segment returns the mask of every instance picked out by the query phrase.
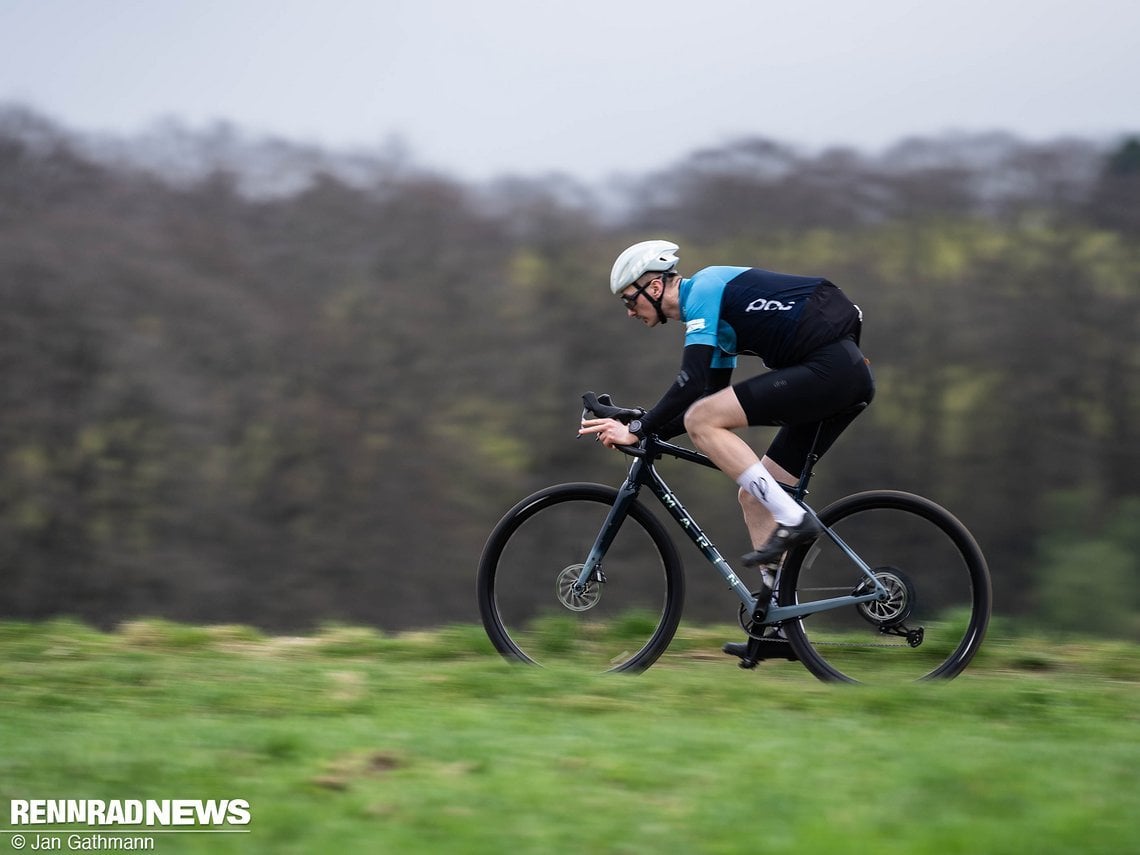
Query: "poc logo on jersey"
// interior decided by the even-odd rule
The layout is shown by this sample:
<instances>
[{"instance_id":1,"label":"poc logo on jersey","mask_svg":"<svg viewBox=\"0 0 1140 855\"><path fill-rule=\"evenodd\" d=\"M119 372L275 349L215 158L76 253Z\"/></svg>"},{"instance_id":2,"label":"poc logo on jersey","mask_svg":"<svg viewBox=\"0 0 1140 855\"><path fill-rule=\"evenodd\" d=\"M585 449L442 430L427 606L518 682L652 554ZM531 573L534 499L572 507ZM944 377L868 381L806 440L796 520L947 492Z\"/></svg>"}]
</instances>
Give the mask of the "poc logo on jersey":
<instances>
[{"instance_id":1,"label":"poc logo on jersey","mask_svg":"<svg viewBox=\"0 0 1140 855\"><path fill-rule=\"evenodd\" d=\"M789 311L794 307L795 302L784 303L777 300L771 300L760 298L748 305L746 312L769 311Z\"/></svg>"},{"instance_id":2,"label":"poc logo on jersey","mask_svg":"<svg viewBox=\"0 0 1140 855\"><path fill-rule=\"evenodd\" d=\"M686 322L686 333L692 333L704 330L706 327L706 321L703 317Z\"/></svg>"}]
</instances>

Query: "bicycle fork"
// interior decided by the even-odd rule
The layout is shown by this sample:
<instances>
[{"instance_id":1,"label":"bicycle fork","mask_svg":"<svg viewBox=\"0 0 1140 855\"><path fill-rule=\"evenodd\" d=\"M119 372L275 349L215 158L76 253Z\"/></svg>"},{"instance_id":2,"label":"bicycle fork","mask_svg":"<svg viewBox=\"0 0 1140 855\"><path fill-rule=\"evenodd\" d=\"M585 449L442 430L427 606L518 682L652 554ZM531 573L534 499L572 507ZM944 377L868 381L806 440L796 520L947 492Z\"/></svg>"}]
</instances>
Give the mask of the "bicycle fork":
<instances>
[{"instance_id":1,"label":"bicycle fork","mask_svg":"<svg viewBox=\"0 0 1140 855\"><path fill-rule=\"evenodd\" d=\"M608 513L605 521L588 555L577 580L572 587L572 593L577 596L583 595L588 588L591 582L606 582L602 567L602 561L614 539L632 504L636 499L641 486L628 477L618 492L618 496Z\"/></svg>"}]
</instances>

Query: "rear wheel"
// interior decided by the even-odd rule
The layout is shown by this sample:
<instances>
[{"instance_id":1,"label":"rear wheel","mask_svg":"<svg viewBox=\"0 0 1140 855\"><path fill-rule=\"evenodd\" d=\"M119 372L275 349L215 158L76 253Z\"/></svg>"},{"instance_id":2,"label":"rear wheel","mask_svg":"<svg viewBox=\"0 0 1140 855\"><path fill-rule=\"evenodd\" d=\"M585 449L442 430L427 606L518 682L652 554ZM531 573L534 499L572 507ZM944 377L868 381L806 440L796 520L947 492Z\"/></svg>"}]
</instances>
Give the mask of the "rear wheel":
<instances>
[{"instance_id":1,"label":"rear wheel","mask_svg":"<svg viewBox=\"0 0 1140 855\"><path fill-rule=\"evenodd\" d=\"M481 618L492 644L507 659L547 666L563 664L609 671L639 671L651 665L668 646L680 621L684 591L682 563L664 527L640 502L634 501L601 565L599 574L581 592L574 589L584 563L617 497L617 489L599 484L562 484L542 490L521 501L504 516L487 540L480 562L477 585Z\"/></svg>"},{"instance_id":2,"label":"rear wheel","mask_svg":"<svg viewBox=\"0 0 1140 855\"><path fill-rule=\"evenodd\" d=\"M783 624L784 632L802 662L812 673L824 680L876 683L954 677L966 667L982 643L991 610L991 585L984 556L965 526L942 507L919 496L893 491L871 491L850 496L823 509L819 518L867 563L887 591L888 599L818 613ZM860 569L826 534L789 554L779 578L778 604L789 605L871 591L872 586Z\"/></svg>"}]
</instances>

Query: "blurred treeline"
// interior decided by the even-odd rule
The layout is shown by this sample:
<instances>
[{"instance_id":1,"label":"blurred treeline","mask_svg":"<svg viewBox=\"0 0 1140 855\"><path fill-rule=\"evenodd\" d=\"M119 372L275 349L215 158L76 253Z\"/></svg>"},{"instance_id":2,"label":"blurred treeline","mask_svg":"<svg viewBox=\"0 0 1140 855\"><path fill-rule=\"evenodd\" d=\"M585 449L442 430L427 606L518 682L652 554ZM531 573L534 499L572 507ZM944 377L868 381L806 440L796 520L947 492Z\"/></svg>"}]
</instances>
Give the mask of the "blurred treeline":
<instances>
[{"instance_id":1,"label":"blurred treeline","mask_svg":"<svg viewBox=\"0 0 1140 855\"><path fill-rule=\"evenodd\" d=\"M919 491L952 508L974 531L991 562L999 611L1047 628L1140 635L1140 141L1032 143L1001 135L908 140L876 156L840 149L812 155L758 138L695 153L666 172L624 178L599 190L558 175L470 185L416 166L400 149L349 155L281 141L253 141L226 127L196 133L172 126L126 142L83 136L22 108L0 111L0 616L32 618L69 613L105 625L137 614L298 630L333 619L394 629L476 619L472 580L482 541L501 513L528 491L561 480L621 481L625 458L574 438L583 390L610 391L621 403L650 405L675 375L682 329L633 326L607 288L611 259L632 241L663 236L680 242L685 273L716 262L828 275L866 311L864 345L877 376L879 397L817 469L816 506L858 488L889 487ZM720 475L668 463L663 470L729 557L747 548L732 485ZM732 620L733 599L686 546L692 619ZM761 448L770 431L749 434Z\"/></svg>"}]
</instances>

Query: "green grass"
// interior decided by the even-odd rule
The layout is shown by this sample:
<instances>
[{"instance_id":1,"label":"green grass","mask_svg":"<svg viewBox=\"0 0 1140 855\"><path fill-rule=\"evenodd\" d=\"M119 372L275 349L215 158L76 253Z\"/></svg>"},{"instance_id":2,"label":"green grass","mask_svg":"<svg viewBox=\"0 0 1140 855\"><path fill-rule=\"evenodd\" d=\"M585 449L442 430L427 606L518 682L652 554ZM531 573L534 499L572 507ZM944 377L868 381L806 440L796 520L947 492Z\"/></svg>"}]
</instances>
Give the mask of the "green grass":
<instances>
[{"instance_id":1,"label":"green grass","mask_svg":"<svg viewBox=\"0 0 1140 855\"><path fill-rule=\"evenodd\" d=\"M642 676L561 673L506 664L496 657L477 626L395 636L361 628L333 627L306 638L269 638L242 627L188 627L158 622L133 623L106 635L66 621L40 624L0 623L0 804L7 829L9 799L248 799L252 809L248 835L166 835L155 846L161 852L733 853L1117 853L1135 850L1140 759L1140 665L1134 644L991 639L967 674L952 682L887 689L822 685L795 663L773 662L744 673L716 650L739 631L683 628L667 656Z\"/></svg>"}]
</instances>

